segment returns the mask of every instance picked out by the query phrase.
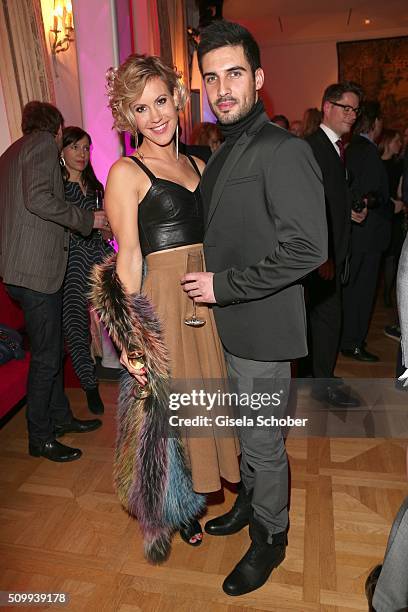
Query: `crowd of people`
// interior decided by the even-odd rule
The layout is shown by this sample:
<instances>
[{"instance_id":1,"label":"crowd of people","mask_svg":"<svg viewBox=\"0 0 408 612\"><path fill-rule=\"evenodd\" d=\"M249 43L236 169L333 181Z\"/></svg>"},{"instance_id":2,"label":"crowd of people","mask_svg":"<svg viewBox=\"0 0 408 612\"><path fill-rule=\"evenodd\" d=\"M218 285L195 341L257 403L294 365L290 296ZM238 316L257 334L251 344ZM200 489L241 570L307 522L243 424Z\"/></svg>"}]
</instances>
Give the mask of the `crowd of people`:
<instances>
[{"instance_id":1,"label":"crowd of people","mask_svg":"<svg viewBox=\"0 0 408 612\"><path fill-rule=\"evenodd\" d=\"M357 407L361 402L333 376L339 349L344 357L367 363L379 362L379 356L367 350L367 339L380 273L381 265L384 271L384 306L392 307L398 263L407 230L408 200L402 195L404 167L406 171L408 152L408 127L404 139L397 129L384 128L380 105L377 101L365 100L363 90L354 82L343 82L328 87L323 94L321 112L316 108L306 109L302 123L296 120L291 123L284 115L277 115L271 119L309 143L322 172L326 202L329 237L329 259L305 280L309 325L309 358L307 363L300 363L299 374L320 379L312 394L317 398L337 407ZM398 319L383 329L387 336L400 342L400 327ZM398 379L403 371L400 350L396 366L396 388L406 391L406 387Z\"/></svg>"},{"instance_id":2,"label":"crowd of people","mask_svg":"<svg viewBox=\"0 0 408 612\"><path fill-rule=\"evenodd\" d=\"M302 121L289 122L282 114L269 119L259 95L265 78L256 41L244 27L223 20L214 22L201 32L198 60L208 100L218 124L202 124L195 130L192 145L208 148L208 164L179 145L178 116L188 98L178 74L158 57L131 55L119 68L108 70L108 96L116 129L134 134L135 152L116 161L110 170L105 191L90 163L91 136L79 127L64 128L61 113L49 103L31 102L23 109L23 136L0 157L2 250L0 256L0 271L10 295L23 306L32 353L27 400L29 454L60 462L79 459L82 452L56 440L68 432L86 433L101 426L101 419L81 420L73 416L63 386L62 367L64 335L91 412L102 415L104 409L90 352L89 297L116 344L124 370L119 401L115 483L122 505L139 520L148 560L158 563L168 558L172 534L177 530L188 545L200 546L204 534L199 520L205 511L205 494L221 488L221 478L240 485L232 510L205 523L204 531L213 536L233 534L249 525L249 549L224 580L223 591L234 597L259 589L285 557L288 534L289 470L283 435L279 428L238 426L233 435L218 435L213 427L206 436L196 436L191 426L171 434L167 410L173 381L190 380L205 389L208 380L227 379L244 396L287 388L293 361L301 362L309 352L314 399L338 407L356 407L360 400L333 374L338 350L351 359L372 362L379 359L365 348L381 261L385 254L387 277L385 300L390 301L406 225L399 132L383 130L379 104L365 100L361 87L351 81L329 85L322 94L321 110L308 108ZM404 571L402 563L397 569L376 570L383 601L408 602L407 580L396 580L397 591L386 576ZM264 406L259 415L284 414L287 394L274 406ZM369 587L377 612L388 611L387 603L376 603L372 579ZM242 423L249 416L248 406L236 405ZM407 510L403 505L396 530L406 523ZM109 242L114 234L119 250L115 255Z\"/></svg>"}]
</instances>

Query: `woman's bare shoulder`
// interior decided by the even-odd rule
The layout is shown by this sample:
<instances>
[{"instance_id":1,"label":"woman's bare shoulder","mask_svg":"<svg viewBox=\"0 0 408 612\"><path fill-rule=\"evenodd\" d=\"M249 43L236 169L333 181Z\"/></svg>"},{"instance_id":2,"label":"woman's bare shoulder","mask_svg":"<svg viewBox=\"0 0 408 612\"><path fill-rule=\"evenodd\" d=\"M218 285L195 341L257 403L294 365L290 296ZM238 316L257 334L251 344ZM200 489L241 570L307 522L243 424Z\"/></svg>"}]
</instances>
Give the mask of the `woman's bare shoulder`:
<instances>
[{"instance_id":1,"label":"woman's bare shoulder","mask_svg":"<svg viewBox=\"0 0 408 612\"><path fill-rule=\"evenodd\" d=\"M145 181L145 174L137 164L132 161L129 157L122 157L115 162L111 167L109 171L108 180L111 184L120 184L122 188L125 183L129 187L135 186L139 187L142 186Z\"/></svg>"}]
</instances>

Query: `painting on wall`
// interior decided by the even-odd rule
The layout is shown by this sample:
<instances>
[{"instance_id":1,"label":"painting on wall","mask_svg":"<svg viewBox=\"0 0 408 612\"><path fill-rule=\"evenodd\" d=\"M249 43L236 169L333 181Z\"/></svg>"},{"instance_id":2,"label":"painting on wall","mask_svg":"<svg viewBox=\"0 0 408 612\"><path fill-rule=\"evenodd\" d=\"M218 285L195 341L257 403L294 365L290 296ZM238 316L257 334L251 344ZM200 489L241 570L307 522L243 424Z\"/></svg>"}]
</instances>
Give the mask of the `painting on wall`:
<instances>
[{"instance_id":1,"label":"painting on wall","mask_svg":"<svg viewBox=\"0 0 408 612\"><path fill-rule=\"evenodd\" d=\"M399 37L343 42L337 42L337 49L339 81L348 80L357 81L363 88L366 99L377 99L381 104L385 125L389 128L404 130L408 125L408 36Z\"/></svg>"}]
</instances>

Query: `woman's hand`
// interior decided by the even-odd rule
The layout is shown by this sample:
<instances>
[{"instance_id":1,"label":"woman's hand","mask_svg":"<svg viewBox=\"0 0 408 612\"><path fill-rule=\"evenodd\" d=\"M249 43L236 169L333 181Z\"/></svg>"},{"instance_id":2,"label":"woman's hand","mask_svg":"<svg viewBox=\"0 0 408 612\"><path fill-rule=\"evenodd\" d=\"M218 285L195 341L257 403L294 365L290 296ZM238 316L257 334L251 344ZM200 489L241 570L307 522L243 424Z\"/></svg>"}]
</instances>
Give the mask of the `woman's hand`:
<instances>
[{"instance_id":1,"label":"woman's hand","mask_svg":"<svg viewBox=\"0 0 408 612\"><path fill-rule=\"evenodd\" d=\"M120 362L137 381L142 388L147 384L147 371L145 367L141 368L142 369L137 369L129 362L129 358L127 353L125 349L123 349L120 358Z\"/></svg>"}]
</instances>

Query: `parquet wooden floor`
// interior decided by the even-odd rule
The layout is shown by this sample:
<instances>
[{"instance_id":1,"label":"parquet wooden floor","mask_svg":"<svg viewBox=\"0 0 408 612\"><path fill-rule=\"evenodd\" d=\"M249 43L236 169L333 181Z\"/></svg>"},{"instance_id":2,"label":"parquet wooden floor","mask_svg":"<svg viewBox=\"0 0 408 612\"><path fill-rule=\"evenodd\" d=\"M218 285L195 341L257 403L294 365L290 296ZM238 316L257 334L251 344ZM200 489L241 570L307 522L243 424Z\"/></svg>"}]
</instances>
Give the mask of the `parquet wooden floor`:
<instances>
[{"instance_id":1,"label":"parquet wooden floor","mask_svg":"<svg viewBox=\"0 0 408 612\"><path fill-rule=\"evenodd\" d=\"M138 525L123 512L112 489L111 479L114 436L114 418L117 390L116 383L103 383L100 388L106 405L103 428L87 435L65 436L64 442L84 449L83 459L69 464L57 464L27 456L24 416L22 410L0 431L0 591L67 592L71 602L63 609L90 612L244 612L266 610L273 612L350 612L367 610L363 585L368 571L382 559L392 520L408 490L405 468L405 442L397 439L289 439L287 444L292 473L291 525L286 559L263 588L249 595L235 599L225 596L221 589L222 580L247 548L248 530L227 538L206 537L199 549L190 548L176 535L170 560L162 567L153 567L144 562ZM381 356L381 362L370 366L339 358L338 375L365 377L392 377L397 345L382 334L382 325L393 322L390 311L378 309L369 339L369 348ZM226 489L224 499L220 495L209 508L209 517L215 516L230 507L235 495ZM71 389L69 394L76 416L88 417L81 390Z\"/></svg>"}]
</instances>

